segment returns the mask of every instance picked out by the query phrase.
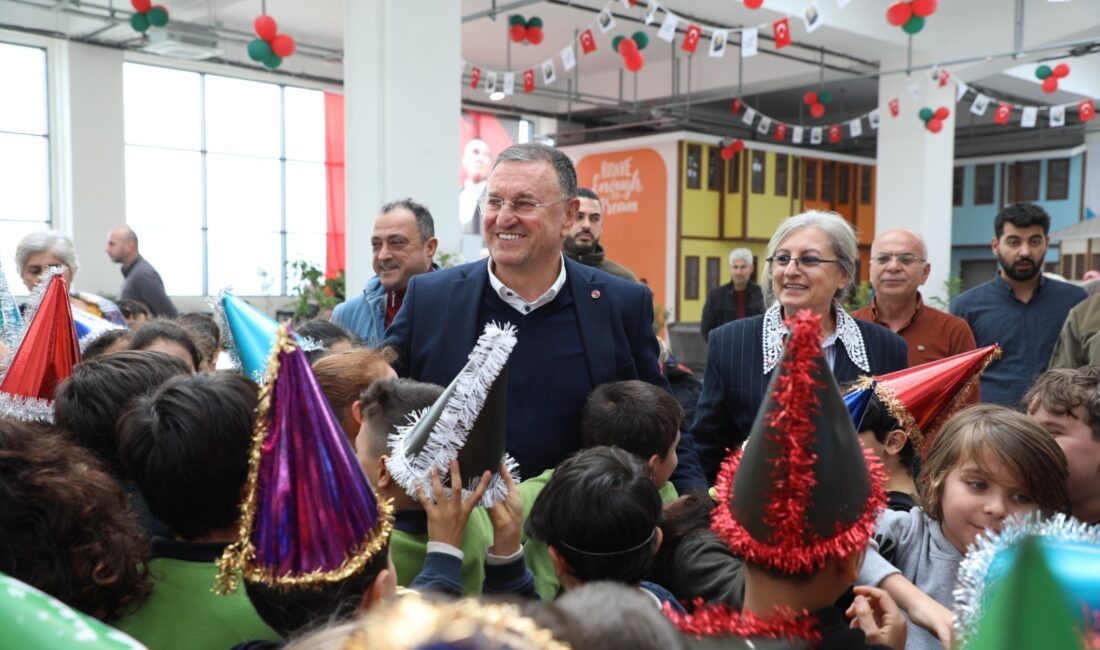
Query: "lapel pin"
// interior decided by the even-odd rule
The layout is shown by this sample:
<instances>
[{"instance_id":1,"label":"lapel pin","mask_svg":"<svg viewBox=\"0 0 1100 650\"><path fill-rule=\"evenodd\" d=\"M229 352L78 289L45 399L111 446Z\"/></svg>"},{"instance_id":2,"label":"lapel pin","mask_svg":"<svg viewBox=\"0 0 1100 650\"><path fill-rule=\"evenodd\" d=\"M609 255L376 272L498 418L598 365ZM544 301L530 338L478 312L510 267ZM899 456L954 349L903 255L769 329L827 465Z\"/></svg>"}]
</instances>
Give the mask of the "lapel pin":
<instances>
[{"instance_id":1,"label":"lapel pin","mask_svg":"<svg viewBox=\"0 0 1100 650\"><path fill-rule=\"evenodd\" d=\"M601 295L600 291L598 290L592 290L591 295L592 299L598 299Z\"/></svg>"}]
</instances>

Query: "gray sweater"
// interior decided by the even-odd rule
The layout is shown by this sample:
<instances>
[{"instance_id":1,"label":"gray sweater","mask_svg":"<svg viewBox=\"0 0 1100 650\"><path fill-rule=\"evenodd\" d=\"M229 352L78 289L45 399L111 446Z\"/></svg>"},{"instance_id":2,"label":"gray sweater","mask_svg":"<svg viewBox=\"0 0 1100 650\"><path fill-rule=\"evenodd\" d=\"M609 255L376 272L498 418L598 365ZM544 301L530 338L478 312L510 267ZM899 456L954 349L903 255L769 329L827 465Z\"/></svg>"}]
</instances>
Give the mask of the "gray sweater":
<instances>
[{"instance_id":1,"label":"gray sweater","mask_svg":"<svg viewBox=\"0 0 1100 650\"><path fill-rule=\"evenodd\" d=\"M893 563L888 562L877 552L868 550L857 584L876 586L889 575L899 572L923 592L949 609L953 609L953 589L955 585L957 570L963 556L943 534L940 523L932 519L919 507L906 512L885 510L876 528L875 535L881 552L892 557ZM942 647L937 638L925 629L910 624L905 650L934 650Z\"/></svg>"}]
</instances>

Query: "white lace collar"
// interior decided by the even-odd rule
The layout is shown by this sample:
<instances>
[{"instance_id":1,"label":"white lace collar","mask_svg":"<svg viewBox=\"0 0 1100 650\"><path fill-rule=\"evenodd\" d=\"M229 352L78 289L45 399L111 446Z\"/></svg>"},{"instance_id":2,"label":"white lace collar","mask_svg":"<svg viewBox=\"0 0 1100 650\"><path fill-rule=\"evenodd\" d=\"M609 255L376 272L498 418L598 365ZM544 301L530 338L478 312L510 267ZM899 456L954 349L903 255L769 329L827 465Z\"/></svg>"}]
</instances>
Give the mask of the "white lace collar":
<instances>
[{"instance_id":1,"label":"white lace collar","mask_svg":"<svg viewBox=\"0 0 1100 650\"><path fill-rule=\"evenodd\" d=\"M781 359L784 348L784 337L789 333L782 317L781 306L777 301L765 312L763 322L763 374L769 373ZM861 331L853 318L838 304L834 302L834 311L836 315L836 329L834 334L843 345L848 356L855 365L867 374L871 372Z\"/></svg>"}]
</instances>

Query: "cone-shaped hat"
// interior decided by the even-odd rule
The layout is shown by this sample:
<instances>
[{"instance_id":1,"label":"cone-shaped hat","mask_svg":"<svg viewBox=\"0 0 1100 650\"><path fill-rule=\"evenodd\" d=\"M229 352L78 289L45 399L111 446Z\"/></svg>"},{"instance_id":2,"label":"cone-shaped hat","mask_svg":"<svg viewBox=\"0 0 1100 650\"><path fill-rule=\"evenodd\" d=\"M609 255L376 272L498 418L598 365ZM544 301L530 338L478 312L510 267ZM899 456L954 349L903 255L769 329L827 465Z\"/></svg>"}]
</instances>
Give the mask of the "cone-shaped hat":
<instances>
[{"instance_id":1,"label":"cone-shaped hat","mask_svg":"<svg viewBox=\"0 0 1100 650\"><path fill-rule=\"evenodd\" d=\"M864 549L885 499L881 463L859 443L849 412L820 350L820 318L804 310L788 323L791 332L778 371L774 374L743 451L736 452L724 461L716 486L718 504L712 514L712 528L745 562L790 574L809 573L822 567L828 560Z\"/></svg>"},{"instance_id":2,"label":"cone-shaped hat","mask_svg":"<svg viewBox=\"0 0 1100 650\"><path fill-rule=\"evenodd\" d=\"M112 330L127 329L127 327L118 325L112 322L79 309L72 312L80 349L82 353L89 345L103 334Z\"/></svg>"},{"instance_id":3,"label":"cone-shaped hat","mask_svg":"<svg viewBox=\"0 0 1100 650\"><path fill-rule=\"evenodd\" d=\"M23 329L23 321L17 305L11 293L2 267L0 267L0 343L3 343L13 350L17 345Z\"/></svg>"},{"instance_id":4,"label":"cone-shaped hat","mask_svg":"<svg viewBox=\"0 0 1100 650\"><path fill-rule=\"evenodd\" d=\"M387 501L379 500L362 469L305 356L284 325L276 331L275 349L268 365L268 380L262 388L241 514L239 538L220 558L216 590L223 593L235 590L237 570L246 581L289 587L339 581L359 572L375 554L385 548L392 528L392 505Z\"/></svg>"},{"instance_id":5,"label":"cone-shaped hat","mask_svg":"<svg viewBox=\"0 0 1100 650\"><path fill-rule=\"evenodd\" d=\"M255 380L263 379L276 340L279 326L276 321L243 300L233 295L227 290L222 290L214 301L212 306L223 336L223 346L237 366L249 377Z\"/></svg>"},{"instance_id":6,"label":"cone-shaped hat","mask_svg":"<svg viewBox=\"0 0 1100 650\"><path fill-rule=\"evenodd\" d=\"M989 346L877 377L876 393L889 412L898 422L916 447L926 449L945 421L965 405L972 390L978 383L982 373L989 363L1000 358L1002 352L997 344ZM866 388L873 382L869 377L856 384L856 388Z\"/></svg>"},{"instance_id":7,"label":"cone-shaped hat","mask_svg":"<svg viewBox=\"0 0 1100 650\"><path fill-rule=\"evenodd\" d=\"M493 476L480 504L490 507L504 498L508 488L499 473L503 461L518 484L516 463L505 451L507 387L506 362L516 343L515 329L511 324L499 325L489 322L470 355L466 365L431 407L410 417L411 424L391 435L390 442L393 453L386 461L388 471L409 495L417 498L417 486L428 485L430 471L434 466L441 477L446 476L451 461L457 458L461 475L470 489L487 469Z\"/></svg>"},{"instance_id":8,"label":"cone-shaped hat","mask_svg":"<svg viewBox=\"0 0 1100 650\"><path fill-rule=\"evenodd\" d=\"M62 381L71 375L73 366L81 360L67 287L59 268L50 268L37 286L27 309L27 326L0 382L0 417L10 417L27 421L53 421L52 406L55 389Z\"/></svg>"},{"instance_id":9,"label":"cone-shaped hat","mask_svg":"<svg viewBox=\"0 0 1100 650\"><path fill-rule=\"evenodd\" d=\"M857 432L861 430L861 425L871 398L873 394L874 386L872 381L872 385L854 389L845 394L843 398L845 404L848 410L854 426Z\"/></svg>"}]
</instances>

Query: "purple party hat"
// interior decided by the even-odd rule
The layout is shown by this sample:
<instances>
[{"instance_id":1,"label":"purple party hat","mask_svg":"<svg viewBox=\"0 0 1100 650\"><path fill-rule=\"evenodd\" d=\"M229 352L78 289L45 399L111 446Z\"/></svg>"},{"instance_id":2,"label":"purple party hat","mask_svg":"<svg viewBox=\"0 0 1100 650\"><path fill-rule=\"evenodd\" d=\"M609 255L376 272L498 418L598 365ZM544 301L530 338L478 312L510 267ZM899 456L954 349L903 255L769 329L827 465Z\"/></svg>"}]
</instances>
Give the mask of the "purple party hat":
<instances>
[{"instance_id":1,"label":"purple party hat","mask_svg":"<svg viewBox=\"0 0 1100 650\"><path fill-rule=\"evenodd\" d=\"M236 588L238 570L245 581L272 586L291 587L340 581L362 570L372 556L386 548L393 523L392 504L377 497L293 334L284 325L279 327L264 385L261 390L237 542L229 546L218 563L219 572L214 591L231 594Z\"/></svg>"}]
</instances>

